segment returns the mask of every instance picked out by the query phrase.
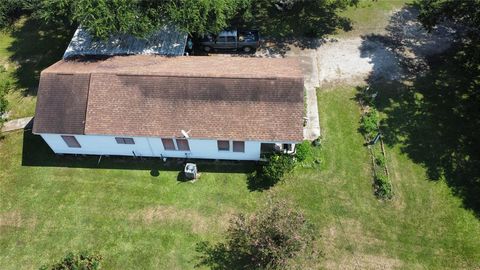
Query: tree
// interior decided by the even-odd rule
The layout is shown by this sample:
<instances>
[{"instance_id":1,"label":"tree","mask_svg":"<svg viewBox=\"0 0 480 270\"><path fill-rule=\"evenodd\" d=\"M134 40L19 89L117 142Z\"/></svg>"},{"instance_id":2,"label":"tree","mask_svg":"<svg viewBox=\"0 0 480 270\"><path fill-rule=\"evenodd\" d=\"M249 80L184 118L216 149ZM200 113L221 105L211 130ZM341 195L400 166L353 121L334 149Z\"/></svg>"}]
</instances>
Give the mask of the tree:
<instances>
[{"instance_id":1,"label":"tree","mask_svg":"<svg viewBox=\"0 0 480 270\"><path fill-rule=\"evenodd\" d=\"M218 32L229 25L229 20L237 13L240 8L245 8L250 0L175 0L161 1L139 0L80 0L76 1L66 0L42 0L37 15L49 21L60 21L75 24L80 24L98 38L106 38L113 34L130 34L142 37L147 35L161 26L173 22L181 29L189 33L195 33Z\"/></svg>"},{"instance_id":2,"label":"tree","mask_svg":"<svg viewBox=\"0 0 480 270\"><path fill-rule=\"evenodd\" d=\"M469 30L478 34L480 31L480 0L468 0L464 1L452 0L420 0L416 2L420 9L419 20L430 30L439 23L446 19L462 25Z\"/></svg>"},{"instance_id":3,"label":"tree","mask_svg":"<svg viewBox=\"0 0 480 270\"><path fill-rule=\"evenodd\" d=\"M126 33L138 36L144 36L153 31L163 24L174 22L181 29L189 33L216 33L230 26L234 17L240 24L259 28L269 34L288 35L296 35L309 34L313 36L317 36L334 31L339 26L345 29L349 27L349 21L337 15L337 12L344 9L350 5L356 4L359 0L279 0L275 1L265 0L256 1L250 0L169 0L165 1L133 0L80 0L76 1L64 0L30 0L34 1L41 1L38 9L38 14L45 19L66 21L73 24L80 24L91 32L96 37L105 38L112 34L121 34Z\"/></svg>"},{"instance_id":4,"label":"tree","mask_svg":"<svg viewBox=\"0 0 480 270\"><path fill-rule=\"evenodd\" d=\"M161 26L166 24L173 23L183 30L191 34L216 33L230 26L244 26L258 28L269 35L288 36L299 36L306 34L318 37L325 33L329 33L340 27L347 30L350 21L336 14L348 6L356 4L359 0L209 0L165 0L161 1L141 0L5 0L0 3L0 27L13 21L19 14L31 13L50 22L57 22L76 26L81 25L89 31L96 37L104 39L113 34L131 34L140 37L144 37Z\"/></svg>"},{"instance_id":5,"label":"tree","mask_svg":"<svg viewBox=\"0 0 480 270\"><path fill-rule=\"evenodd\" d=\"M419 19L427 30L431 31L434 27L443 22L447 21L455 23L457 27L458 33L461 37L460 42L464 53L469 55L469 61L471 68L478 69L480 64L480 0L469 0L465 1L451 0L418 0L417 4L420 10Z\"/></svg>"},{"instance_id":6,"label":"tree","mask_svg":"<svg viewBox=\"0 0 480 270\"><path fill-rule=\"evenodd\" d=\"M248 216L241 214L235 216L232 220L226 234L226 242L212 245L207 242L199 243L196 250L201 253L199 258L200 262L198 266L206 266L212 269L286 269L300 255L314 254L316 250L312 246L314 239L315 232L312 226L307 221L302 212L285 201L272 201L265 208L252 215Z\"/></svg>"},{"instance_id":7,"label":"tree","mask_svg":"<svg viewBox=\"0 0 480 270\"><path fill-rule=\"evenodd\" d=\"M3 0L1 1L0 2L0 29L2 29L11 25L24 11L29 10L29 8L33 2L37 0Z\"/></svg>"}]
</instances>

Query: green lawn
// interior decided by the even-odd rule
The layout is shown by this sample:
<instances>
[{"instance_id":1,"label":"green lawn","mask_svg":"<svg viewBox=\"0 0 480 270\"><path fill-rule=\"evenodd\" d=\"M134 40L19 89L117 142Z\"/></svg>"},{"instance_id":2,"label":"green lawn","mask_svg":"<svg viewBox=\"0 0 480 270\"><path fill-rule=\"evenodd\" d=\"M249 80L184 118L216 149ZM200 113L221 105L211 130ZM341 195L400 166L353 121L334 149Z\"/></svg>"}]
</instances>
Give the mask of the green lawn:
<instances>
[{"instance_id":1,"label":"green lawn","mask_svg":"<svg viewBox=\"0 0 480 270\"><path fill-rule=\"evenodd\" d=\"M7 134L0 144L0 264L3 269L34 269L43 264L62 257L66 252L86 249L100 252L105 258L104 265L106 269L154 268L159 269L192 269L195 264L195 243L205 240L220 241L229 216L237 211L250 212L261 206L270 196L286 197L298 204L318 229L319 245L326 255L308 265L313 268L346 269L388 269L393 268L416 269L474 269L480 267L480 223L473 213L462 208L460 199L454 196L443 181L429 181L423 168L410 160L396 148L388 149L388 164L391 171L395 194L394 201L384 202L376 200L373 194L369 157L357 128L360 115L358 107L354 100L355 90L351 88L322 89L318 96L324 138L323 148L315 153L324 162L315 168L299 168L282 183L265 192L250 192L247 186L245 173L220 173L231 168L248 171L248 167L238 164L225 167L199 165L203 175L195 184L177 181L178 170L168 170L151 161L137 162L129 160L104 160L96 170L97 158L54 157L40 140L28 134L24 143L22 133ZM151 168L161 168L159 177L151 176Z\"/></svg>"},{"instance_id":2,"label":"green lawn","mask_svg":"<svg viewBox=\"0 0 480 270\"><path fill-rule=\"evenodd\" d=\"M378 0L374 1L370 0L360 0L357 6L350 7L340 14L350 19L352 24L352 29L346 32L341 30L333 36L338 37L356 37L367 34L374 33L378 34L384 32L388 24L390 16L397 10L400 10L405 4L413 2L412 0Z\"/></svg>"}]
</instances>

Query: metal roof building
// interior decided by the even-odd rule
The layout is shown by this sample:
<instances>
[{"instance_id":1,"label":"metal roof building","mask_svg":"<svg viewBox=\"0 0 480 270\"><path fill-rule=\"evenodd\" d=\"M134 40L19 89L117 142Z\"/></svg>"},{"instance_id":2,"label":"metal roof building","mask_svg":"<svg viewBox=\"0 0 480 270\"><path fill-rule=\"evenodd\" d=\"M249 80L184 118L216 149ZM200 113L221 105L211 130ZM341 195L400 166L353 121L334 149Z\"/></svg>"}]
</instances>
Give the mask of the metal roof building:
<instances>
[{"instance_id":1,"label":"metal roof building","mask_svg":"<svg viewBox=\"0 0 480 270\"><path fill-rule=\"evenodd\" d=\"M139 38L129 35L119 35L113 36L107 40L97 40L84 29L80 27L77 29L70 43L63 56L64 59L77 56L101 56L124 55L148 55L152 54L157 55L176 56L180 56L184 54L187 38L187 34L176 29L175 27L166 25L156 32L145 38Z\"/></svg>"}]
</instances>

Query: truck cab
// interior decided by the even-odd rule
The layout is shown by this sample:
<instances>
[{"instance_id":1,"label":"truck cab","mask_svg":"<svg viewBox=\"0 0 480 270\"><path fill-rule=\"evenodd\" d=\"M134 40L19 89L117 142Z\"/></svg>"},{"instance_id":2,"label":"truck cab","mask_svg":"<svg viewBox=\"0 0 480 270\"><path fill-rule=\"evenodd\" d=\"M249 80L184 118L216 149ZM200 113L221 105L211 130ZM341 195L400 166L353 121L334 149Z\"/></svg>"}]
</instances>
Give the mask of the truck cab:
<instances>
[{"instance_id":1,"label":"truck cab","mask_svg":"<svg viewBox=\"0 0 480 270\"><path fill-rule=\"evenodd\" d=\"M251 30L241 31L233 30L228 31L222 31L217 35L209 34L205 36L200 40L200 44L205 52L211 52L215 50L238 50L247 53L253 52L258 48L259 44L259 36L258 31Z\"/></svg>"}]
</instances>

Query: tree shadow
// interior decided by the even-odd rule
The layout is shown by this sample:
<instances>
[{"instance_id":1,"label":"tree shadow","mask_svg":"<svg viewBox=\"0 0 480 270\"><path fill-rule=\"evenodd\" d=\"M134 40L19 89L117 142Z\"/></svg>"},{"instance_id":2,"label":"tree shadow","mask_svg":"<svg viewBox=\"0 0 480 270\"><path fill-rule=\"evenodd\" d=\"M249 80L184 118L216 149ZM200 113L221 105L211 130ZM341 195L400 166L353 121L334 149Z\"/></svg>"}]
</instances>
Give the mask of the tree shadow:
<instances>
[{"instance_id":1,"label":"tree shadow","mask_svg":"<svg viewBox=\"0 0 480 270\"><path fill-rule=\"evenodd\" d=\"M262 166L258 165L255 169L255 171L254 171L247 176L247 186L250 191L258 191L260 192L265 191L273 187L276 183L272 181L271 180L271 179L263 175L262 170Z\"/></svg>"},{"instance_id":2,"label":"tree shadow","mask_svg":"<svg viewBox=\"0 0 480 270\"><path fill-rule=\"evenodd\" d=\"M213 270L225 270L229 269L233 270L254 269L257 267L251 262L251 257L229 249L227 247L225 244L221 243L214 245L208 242L201 242L196 245L196 252L202 254L202 256L198 258L200 262L194 267L207 267Z\"/></svg>"},{"instance_id":3,"label":"tree shadow","mask_svg":"<svg viewBox=\"0 0 480 270\"><path fill-rule=\"evenodd\" d=\"M293 1L290 7L285 6L282 11L271 1L255 1L253 2L250 16L238 16L231 21L232 27L239 29L258 29L264 41L261 45L260 49L265 51L269 55L278 55L283 56L289 51L291 46L295 46L304 49L313 49L317 48L323 44L325 35L334 34L339 29L347 32L353 29L351 20L338 14L347 6L339 1L333 1L330 3L318 3L321 1Z\"/></svg>"},{"instance_id":4,"label":"tree shadow","mask_svg":"<svg viewBox=\"0 0 480 270\"><path fill-rule=\"evenodd\" d=\"M255 170L257 163L252 161L224 161L200 159L168 158L165 163L161 158L150 157L112 156L76 155L56 155L40 136L32 134L31 127L27 127L24 131L23 135L22 166L49 167L86 168L109 169L134 170L144 170L149 172L152 177L156 177L163 171L174 171L183 172L184 167L187 162L191 162L197 164L200 172L240 173L248 174Z\"/></svg>"},{"instance_id":5,"label":"tree shadow","mask_svg":"<svg viewBox=\"0 0 480 270\"><path fill-rule=\"evenodd\" d=\"M426 168L428 178L432 180L444 179L456 195L463 199L464 207L471 209L478 215L480 214L480 144L480 72L478 68L478 60L471 57L479 49L477 44L457 43L453 35L460 35L462 29L446 25L439 26L431 34L424 31L416 20L417 11L414 6L408 6L392 17L386 35L372 35L363 37L362 53L372 59L372 65L382 67L385 56L377 50L371 50L371 43L380 44L390 52L400 73L391 80L385 80L384 71L375 69L367 80L370 93L377 93L374 103L375 107L386 116L381 125L384 141L391 146L398 145L403 153L407 154L414 162L421 164Z\"/></svg>"},{"instance_id":6,"label":"tree shadow","mask_svg":"<svg viewBox=\"0 0 480 270\"><path fill-rule=\"evenodd\" d=\"M14 73L17 83L18 88L22 89L24 94L36 95L36 91L38 84L41 71L52 64L61 59L64 52L67 47L75 29L74 27L61 24L48 24L41 20L31 17L22 17L13 29L11 34L14 40L12 44L7 48L12 54L10 60L18 65Z\"/></svg>"}]
</instances>

